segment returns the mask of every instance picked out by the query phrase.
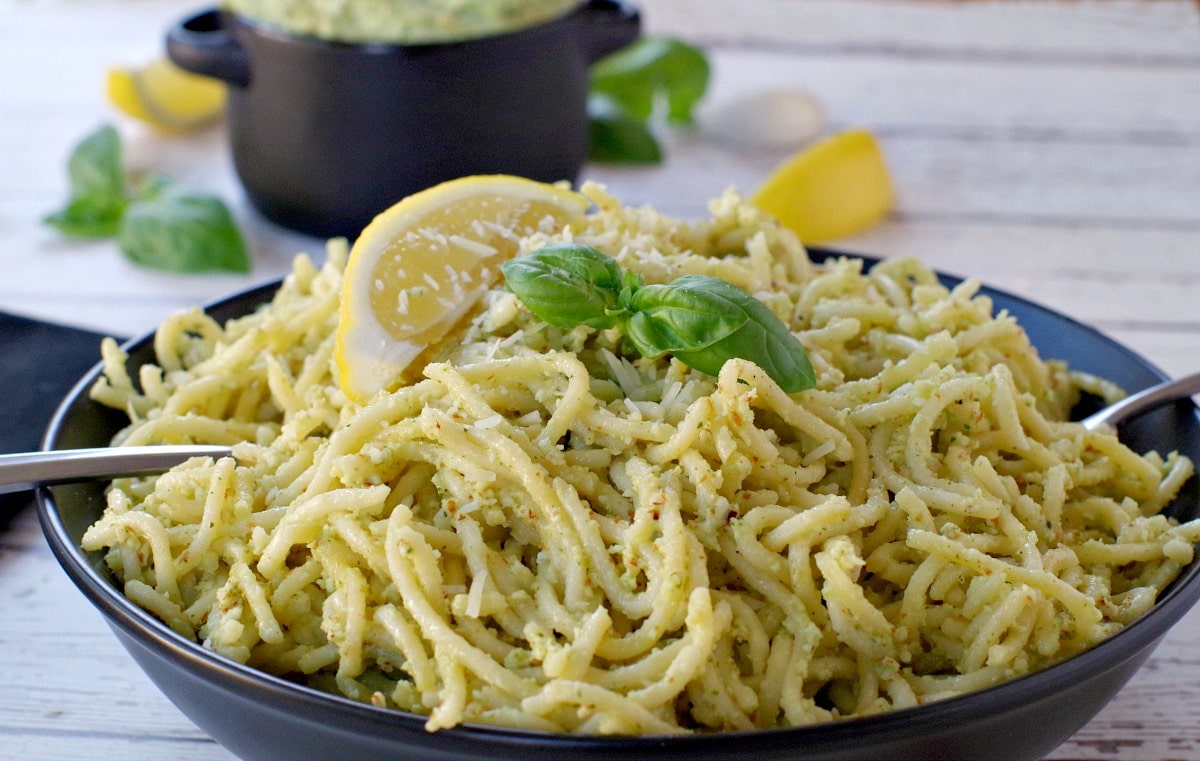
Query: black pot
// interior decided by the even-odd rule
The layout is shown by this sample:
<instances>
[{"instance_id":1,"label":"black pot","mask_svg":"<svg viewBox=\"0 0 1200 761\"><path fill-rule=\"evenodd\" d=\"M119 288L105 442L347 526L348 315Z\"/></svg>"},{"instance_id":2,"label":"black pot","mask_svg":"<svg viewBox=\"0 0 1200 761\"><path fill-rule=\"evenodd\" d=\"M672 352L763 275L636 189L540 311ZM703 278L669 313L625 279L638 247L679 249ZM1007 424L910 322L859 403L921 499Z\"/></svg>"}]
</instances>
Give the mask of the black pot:
<instances>
[{"instance_id":1,"label":"black pot","mask_svg":"<svg viewBox=\"0 0 1200 761\"><path fill-rule=\"evenodd\" d=\"M449 179L472 174L514 174L542 181L575 180L588 154L588 130L586 110L589 64L637 39L640 23L639 11L620 0L584 0L565 16L513 32L454 43L411 45L351 44L300 36L213 8L179 21L167 34L167 53L176 64L192 72L218 78L229 84L228 117L234 166L251 202L265 217L292 229L315 235L355 237L374 216L407 195Z\"/></svg>"}]
</instances>

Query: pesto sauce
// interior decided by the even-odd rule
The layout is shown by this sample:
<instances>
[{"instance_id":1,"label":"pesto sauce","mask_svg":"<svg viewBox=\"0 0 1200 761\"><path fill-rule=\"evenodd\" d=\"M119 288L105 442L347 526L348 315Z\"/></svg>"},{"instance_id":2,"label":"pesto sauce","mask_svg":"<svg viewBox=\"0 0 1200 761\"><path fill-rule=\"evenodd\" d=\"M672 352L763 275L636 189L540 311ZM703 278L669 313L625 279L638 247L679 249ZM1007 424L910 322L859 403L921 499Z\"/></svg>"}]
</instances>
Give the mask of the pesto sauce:
<instances>
[{"instance_id":1,"label":"pesto sauce","mask_svg":"<svg viewBox=\"0 0 1200 761\"><path fill-rule=\"evenodd\" d=\"M356 43L418 44L458 41L507 32L538 24L564 14L578 4L579 0L222 0L223 7L249 19L280 27L290 32L328 40Z\"/></svg>"}]
</instances>

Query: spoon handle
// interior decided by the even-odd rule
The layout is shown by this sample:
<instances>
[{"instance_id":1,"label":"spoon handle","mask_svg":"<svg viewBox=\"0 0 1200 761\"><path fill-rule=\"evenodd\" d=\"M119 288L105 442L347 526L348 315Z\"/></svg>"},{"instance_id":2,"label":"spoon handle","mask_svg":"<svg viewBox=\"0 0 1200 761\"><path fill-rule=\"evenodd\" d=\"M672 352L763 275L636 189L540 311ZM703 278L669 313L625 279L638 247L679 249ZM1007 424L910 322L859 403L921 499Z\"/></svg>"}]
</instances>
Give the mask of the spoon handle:
<instances>
[{"instance_id":1,"label":"spoon handle","mask_svg":"<svg viewBox=\"0 0 1200 761\"><path fill-rule=\"evenodd\" d=\"M0 494L25 490L47 484L86 480L94 478L138 475L164 471L193 457L222 457L231 455L231 447L207 445L159 445L153 446L90 448L0 455Z\"/></svg>"},{"instance_id":2,"label":"spoon handle","mask_svg":"<svg viewBox=\"0 0 1200 761\"><path fill-rule=\"evenodd\" d=\"M1081 421L1087 430L1097 430L1105 426L1115 427L1124 421L1160 405L1185 398L1200 393L1200 372L1154 385L1105 408Z\"/></svg>"}]
</instances>

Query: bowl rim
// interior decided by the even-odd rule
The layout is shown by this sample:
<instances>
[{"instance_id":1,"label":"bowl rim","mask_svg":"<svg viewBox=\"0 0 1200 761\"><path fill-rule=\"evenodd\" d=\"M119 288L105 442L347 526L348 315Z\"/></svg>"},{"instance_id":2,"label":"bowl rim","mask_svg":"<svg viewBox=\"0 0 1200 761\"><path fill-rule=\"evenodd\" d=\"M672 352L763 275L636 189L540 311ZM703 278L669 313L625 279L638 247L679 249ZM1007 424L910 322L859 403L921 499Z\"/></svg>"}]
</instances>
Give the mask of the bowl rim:
<instances>
[{"instance_id":1,"label":"bowl rim","mask_svg":"<svg viewBox=\"0 0 1200 761\"><path fill-rule=\"evenodd\" d=\"M715 744L744 744L749 738L775 746L802 746L806 738L862 740L869 735L876 744L911 732L917 727L964 722L1017 705L1050 699L1066 685L1111 668L1156 645L1200 599L1200 557L1193 559L1147 612L1094 646L1038 670L990 686L916 706L794 727L664 735L613 736L554 733L467 722L431 733L424 730L426 715L379 707L304 685L229 659L181 635L124 596L121 590L97 571L83 550L74 544L58 510L52 487L36 490L37 511L42 530L59 564L88 600L104 614L109 624L176 660L184 660L211 677L264 689L288 704L316 707L331 717L343 711L370 723L384 722L393 731L420 731L430 748L455 746L463 737L495 744L600 750L668 748L684 752L699 744L711 752ZM982 283L978 293L1060 322L1114 351L1157 378L1168 376L1146 358L1095 328L1021 296ZM244 306L264 303L286 278L280 277L230 293L204 304L204 310L223 319L245 313ZM57 408L43 438L42 449L53 449L70 410L101 375L102 363L97 363L73 386ZM867 268L883 260L869 255L812 247L806 250L815 263L836 258L860 259ZM153 330L122 342L122 349L142 346L153 340ZM942 284L952 287L967 279L936 270ZM1193 401L1187 414L1200 423L1200 409Z\"/></svg>"}]
</instances>

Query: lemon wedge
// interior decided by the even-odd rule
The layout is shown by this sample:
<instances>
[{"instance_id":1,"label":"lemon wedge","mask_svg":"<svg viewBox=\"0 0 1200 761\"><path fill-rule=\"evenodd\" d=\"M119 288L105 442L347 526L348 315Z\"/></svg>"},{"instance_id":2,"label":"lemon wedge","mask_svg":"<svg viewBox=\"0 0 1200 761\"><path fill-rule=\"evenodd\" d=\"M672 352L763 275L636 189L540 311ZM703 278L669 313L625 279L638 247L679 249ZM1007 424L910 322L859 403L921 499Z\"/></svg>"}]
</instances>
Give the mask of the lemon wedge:
<instances>
[{"instance_id":1,"label":"lemon wedge","mask_svg":"<svg viewBox=\"0 0 1200 761\"><path fill-rule=\"evenodd\" d=\"M397 381L403 370L430 344L443 337L500 277L499 264L517 254L520 239L538 230L553 231L582 219L591 202L567 188L506 175L486 175L455 179L409 196L374 218L353 245L346 265L334 354L339 386L351 400L361 403Z\"/></svg>"},{"instance_id":2,"label":"lemon wedge","mask_svg":"<svg viewBox=\"0 0 1200 761\"><path fill-rule=\"evenodd\" d=\"M187 132L209 124L224 111L226 96L225 86L221 81L184 71L166 58L159 58L141 67L114 67L107 71L106 90L108 99L120 111L165 132Z\"/></svg>"},{"instance_id":3,"label":"lemon wedge","mask_svg":"<svg viewBox=\"0 0 1200 761\"><path fill-rule=\"evenodd\" d=\"M848 130L821 140L796 153L777 167L750 199L753 204L771 213L785 226L791 229L806 243L823 242L852 235L871 227L888 215L893 203L892 182L878 143L870 132L863 130Z\"/></svg>"}]
</instances>

